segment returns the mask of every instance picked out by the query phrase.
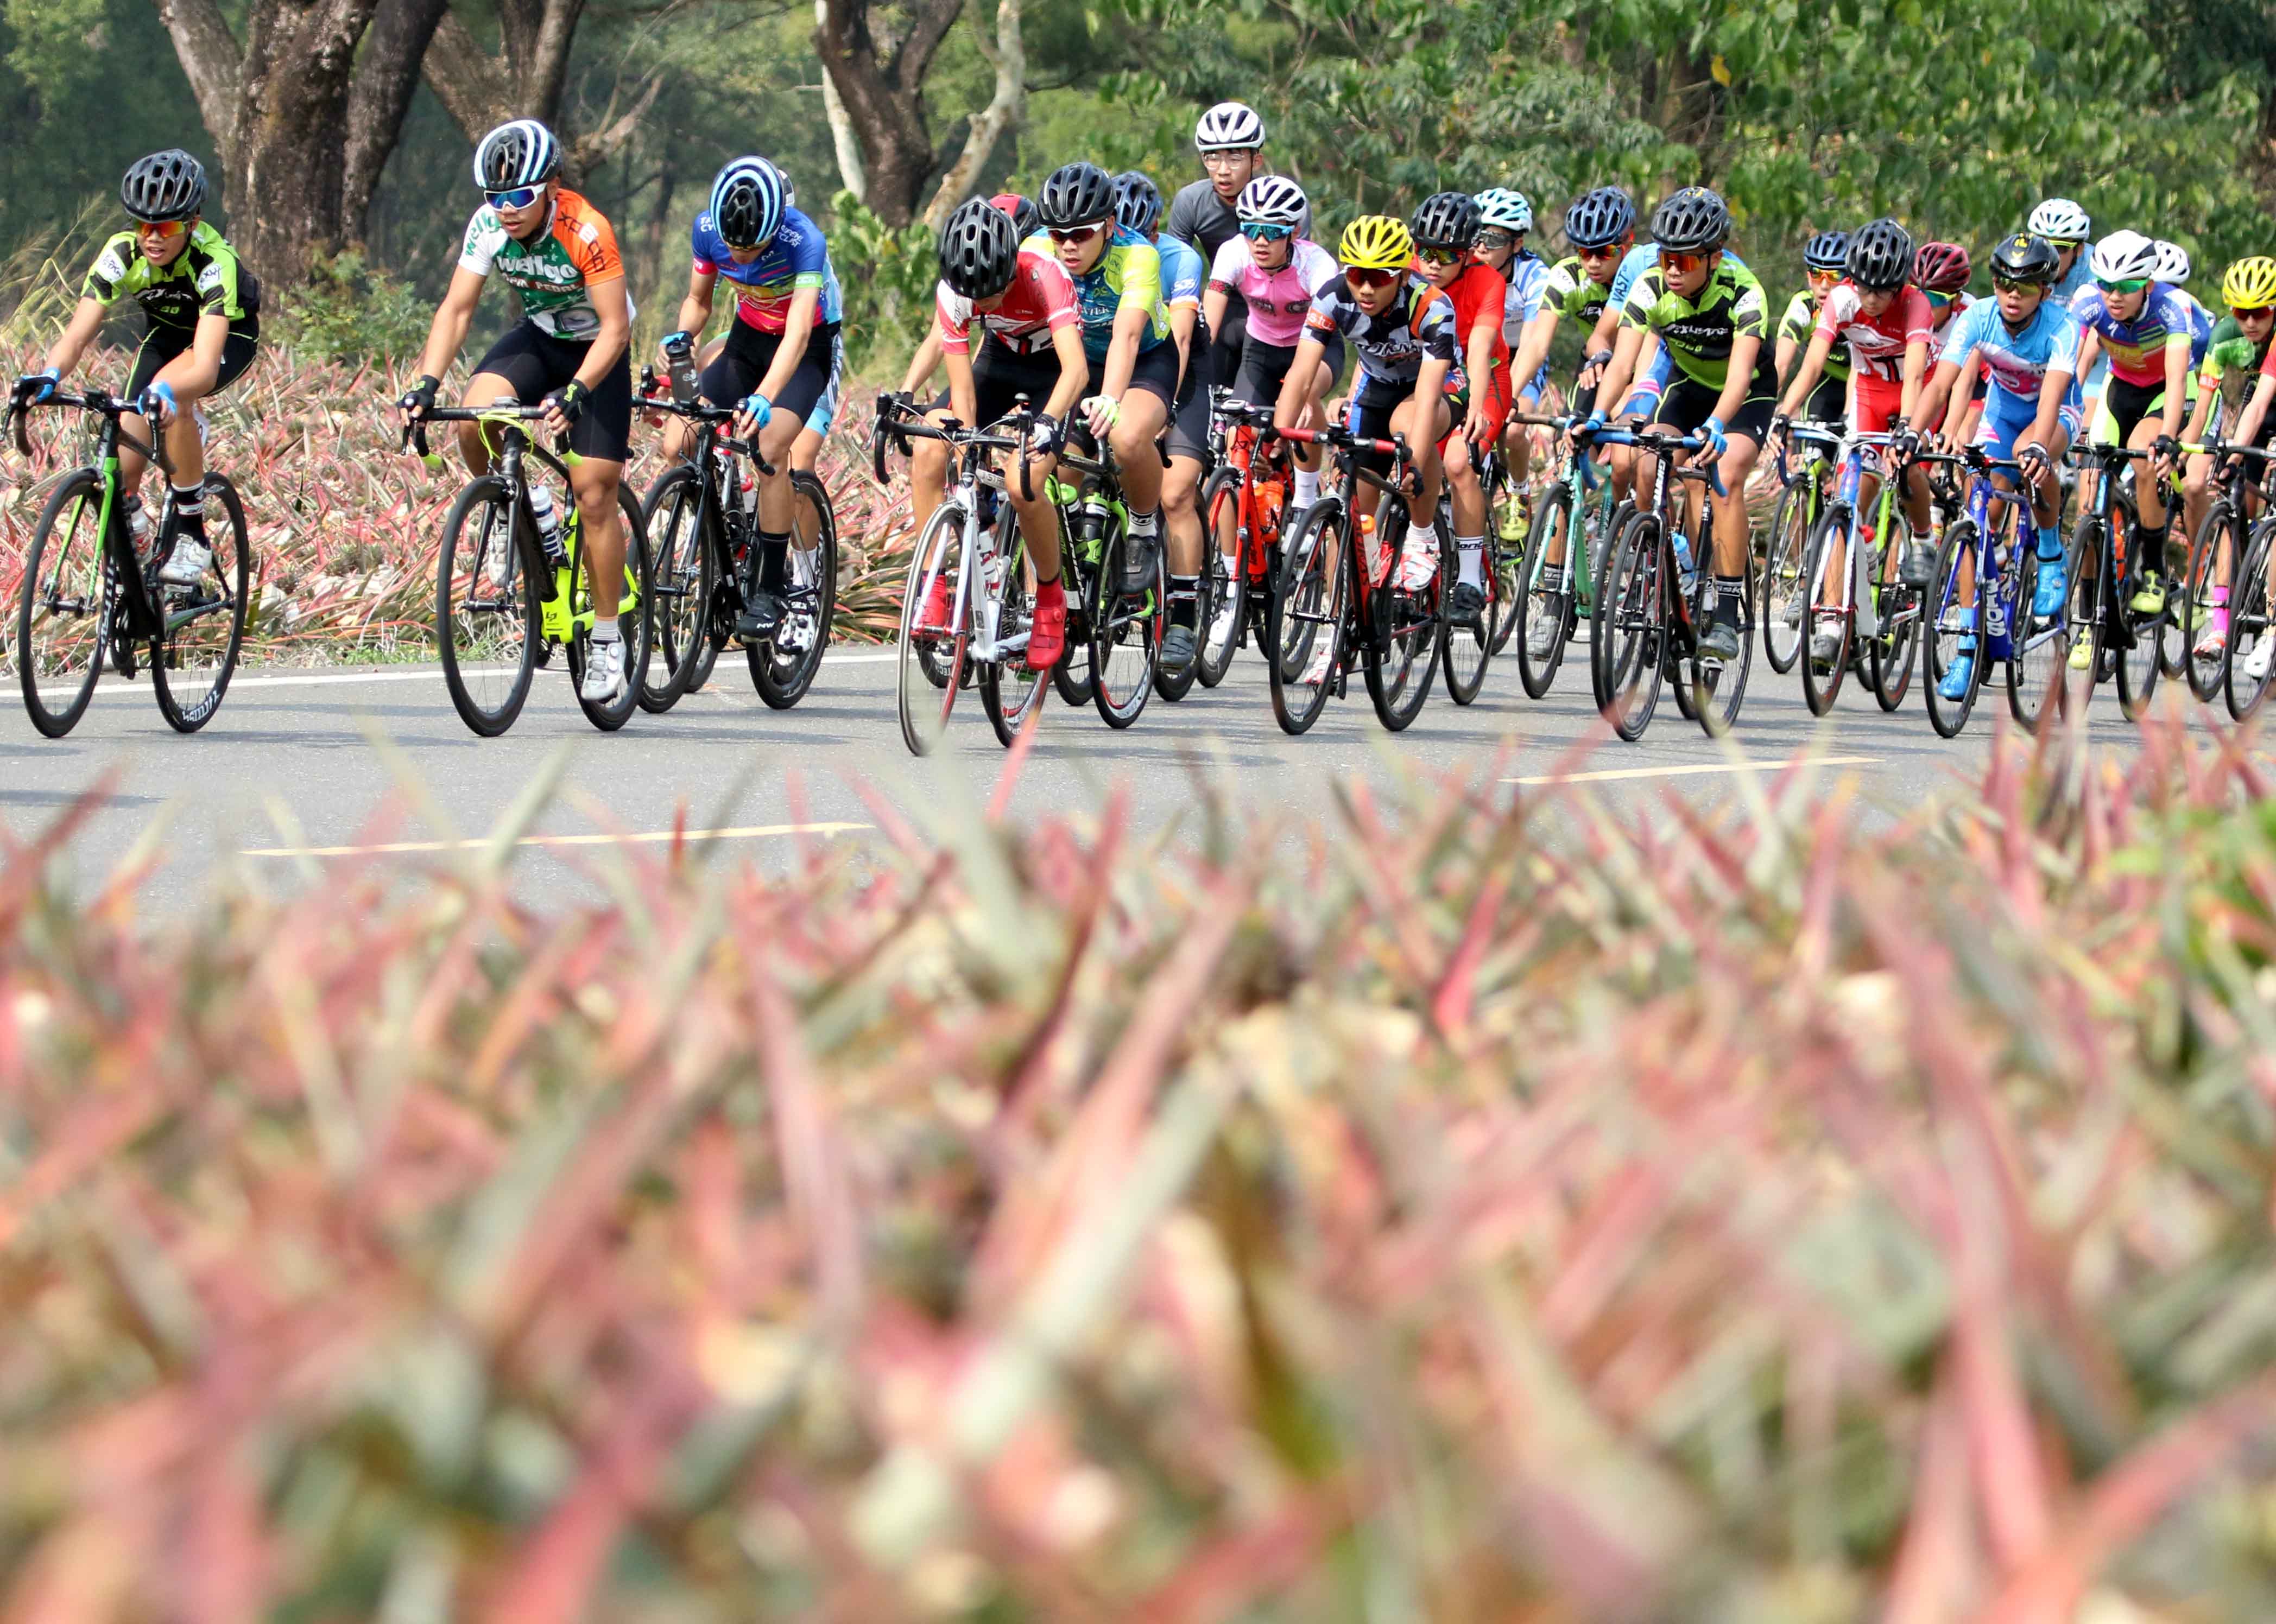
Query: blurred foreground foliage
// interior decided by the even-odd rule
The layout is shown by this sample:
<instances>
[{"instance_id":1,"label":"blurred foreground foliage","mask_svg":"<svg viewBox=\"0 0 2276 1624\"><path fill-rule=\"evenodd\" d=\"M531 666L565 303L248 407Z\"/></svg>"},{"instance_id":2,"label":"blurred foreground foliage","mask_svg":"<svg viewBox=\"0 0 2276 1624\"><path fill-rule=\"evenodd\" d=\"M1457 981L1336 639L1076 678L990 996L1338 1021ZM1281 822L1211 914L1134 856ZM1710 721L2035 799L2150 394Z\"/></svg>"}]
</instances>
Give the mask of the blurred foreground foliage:
<instances>
[{"instance_id":1,"label":"blurred foreground foliage","mask_svg":"<svg viewBox=\"0 0 2276 1624\"><path fill-rule=\"evenodd\" d=\"M2269 1229L2276 1074L2276 815L2241 743L2173 724L2121 759L1999 747L1976 793L1866 835L1850 788L1803 764L1739 787L1728 812L1616 816L1585 795L1419 783L1394 806L1354 786L1316 823L1244 821L1197 777L1192 826L1142 850L1111 798L1096 817L1012 830L928 782L918 829L879 799L873 848L808 847L771 874L699 849L605 865L600 905L532 914L506 883L512 845L553 788L546 778L489 847L427 877L337 866L292 901L240 884L176 924L138 920L131 873L86 896L53 878L71 818L0 868L0 1599L9 1620L2036 1620L2276 1615L2276 1256Z\"/></svg>"}]
</instances>

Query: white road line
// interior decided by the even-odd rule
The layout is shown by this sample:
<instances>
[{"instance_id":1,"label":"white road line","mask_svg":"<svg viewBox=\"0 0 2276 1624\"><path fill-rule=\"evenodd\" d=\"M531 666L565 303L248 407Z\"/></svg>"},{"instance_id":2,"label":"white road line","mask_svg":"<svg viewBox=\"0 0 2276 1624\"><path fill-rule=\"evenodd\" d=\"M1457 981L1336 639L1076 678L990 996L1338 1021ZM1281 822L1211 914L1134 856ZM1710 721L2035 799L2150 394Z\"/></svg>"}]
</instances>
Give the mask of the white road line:
<instances>
[{"instance_id":1,"label":"white road line","mask_svg":"<svg viewBox=\"0 0 2276 1624\"><path fill-rule=\"evenodd\" d=\"M1694 764L1506 778L1502 782L1524 786L1536 786L1647 779L1716 774L1779 771L1790 764L1787 760ZM1878 762L1878 758L1854 755L1802 758L1806 766L1863 765Z\"/></svg>"},{"instance_id":2,"label":"white road line","mask_svg":"<svg viewBox=\"0 0 2276 1624\"><path fill-rule=\"evenodd\" d=\"M762 839L793 835L833 835L871 829L874 826L857 822L815 822L621 834L542 835L523 837L515 843L523 847L572 847L665 843L679 838L693 842L709 840ZM487 849L490 842L487 839L469 838L452 842L413 841L328 846L248 849L239 854L247 857L288 858L427 853Z\"/></svg>"},{"instance_id":3,"label":"white road line","mask_svg":"<svg viewBox=\"0 0 2276 1624\"><path fill-rule=\"evenodd\" d=\"M443 676L439 668L411 671L376 669L368 672L354 671L315 673L301 675L238 676L231 681L231 692L247 687L285 687L423 681L440 684ZM824 666L891 662L899 657L891 653L824 655ZM482 675L511 675L510 671L503 668L482 671ZM57 691L57 697L71 691Z\"/></svg>"}]
</instances>

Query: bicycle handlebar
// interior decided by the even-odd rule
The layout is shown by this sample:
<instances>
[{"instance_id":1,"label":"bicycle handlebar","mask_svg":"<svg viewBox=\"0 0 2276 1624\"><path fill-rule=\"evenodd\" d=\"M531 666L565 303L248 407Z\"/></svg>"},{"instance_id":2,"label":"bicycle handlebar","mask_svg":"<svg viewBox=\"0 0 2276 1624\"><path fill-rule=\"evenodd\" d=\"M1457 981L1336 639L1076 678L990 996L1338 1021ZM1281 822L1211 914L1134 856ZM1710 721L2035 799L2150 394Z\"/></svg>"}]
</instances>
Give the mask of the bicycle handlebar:
<instances>
[{"instance_id":1,"label":"bicycle handlebar","mask_svg":"<svg viewBox=\"0 0 2276 1624\"><path fill-rule=\"evenodd\" d=\"M687 403L657 396L662 386L650 367L643 366L639 401L641 409L669 413L706 427L731 423L741 409L736 406L719 407L702 399ZM749 458L762 476L771 478L778 471L759 451L755 439L740 440L723 434L721 438L729 449Z\"/></svg>"},{"instance_id":2,"label":"bicycle handlebar","mask_svg":"<svg viewBox=\"0 0 2276 1624\"><path fill-rule=\"evenodd\" d=\"M1032 502L1034 495L1028 454L1029 434L1036 416L1026 394L1015 395L1015 410L1000 421L1018 423L1020 431L1013 436L967 428L952 416L944 427L937 427L916 415L913 404L893 398L881 398L872 443L873 470L879 483L885 484L884 455L888 442L899 440L905 452L912 437L944 442L953 449L1007 449L1018 451L1018 475L1021 502Z\"/></svg>"},{"instance_id":3,"label":"bicycle handlebar","mask_svg":"<svg viewBox=\"0 0 2276 1624\"><path fill-rule=\"evenodd\" d=\"M543 404L526 404L476 407L430 407L405 427L402 444L415 449L421 459L431 468L440 468L443 459L430 450L425 432L428 425L437 422L482 422L487 420L539 421L552 409ZM585 460L580 455L568 449L566 434L559 437L556 444L564 466L574 467Z\"/></svg>"},{"instance_id":4,"label":"bicycle handlebar","mask_svg":"<svg viewBox=\"0 0 2276 1624\"><path fill-rule=\"evenodd\" d=\"M6 413L18 453L28 459L34 455L28 434L28 419L34 405L91 412L115 421L124 415L140 414L139 404L93 389L76 394L56 389L39 401L11 394ZM151 442L147 444L121 427L118 430L120 441L139 454L150 458L171 477L172 470L163 445L163 436L154 432Z\"/></svg>"},{"instance_id":5,"label":"bicycle handlebar","mask_svg":"<svg viewBox=\"0 0 2276 1624\"><path fill-rule=\"evenodd\" d=\"M1642 430L1619 430L1607 427L1596 430L1587 439L1594 443L1628 444L1658 454L1705 449L1706 442L1697 435L1680 435ZM1676 477L1701 480L1719 497L1729 495L1721 478L1718 466L1711 463L1703 468L1679 465L1674 471Z\"/></svg>"}]
</instances>

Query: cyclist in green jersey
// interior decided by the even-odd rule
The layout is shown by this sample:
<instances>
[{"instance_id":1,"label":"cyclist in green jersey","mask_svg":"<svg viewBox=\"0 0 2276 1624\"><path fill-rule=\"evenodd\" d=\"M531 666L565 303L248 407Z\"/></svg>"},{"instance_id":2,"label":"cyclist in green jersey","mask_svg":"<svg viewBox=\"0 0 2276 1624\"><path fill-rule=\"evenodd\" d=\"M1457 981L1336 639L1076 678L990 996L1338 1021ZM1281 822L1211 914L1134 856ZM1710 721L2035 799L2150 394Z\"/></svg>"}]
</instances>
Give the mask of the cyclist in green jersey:
<instances>
[{"instance_id":1,"label":"cyclist in green jersey","mask_svg":"<svg viewBox=\"0 0 2276 1624\"><path fill-rule=\"evenodd\" d=\"M2276 335L2276 259L2256 255L2233 263L2223 277L2222 294L2230 312L2214 326L2199 374L2200 391L2192 416L2181 438L2186 442L2198 442L2216 419L2232 427L2232 442L2264 446L2276 432L2276 424L2268 421L2266 396L2276 391L2276 378L2267 372L2272 336ZM2212 613L2196 648L2200 654L2218 654L2227 634L2227 589L2234 566L2227 532L2224 529L2211 593ZM2212 466L2209 455L2189 457L2185 472L2185 509L2191 534L2196 533L2209 502Z\"/></svg>"},{"instance_id":2,"label":"cyclist in green jersey","mask_svg":"<svg viewBox=\"0 0 2276 1624\"><path fill-rule=\"evenodd\" d=\"M148 325L124 397L140 408L121 419L129 432L148 442L154 415L164 437L178 531L160 578L171 586L193 587L211 563L203 525L204 457L201 401L230 387L250 366L258 348L260 287L218 232L201 217L208 181L199 161L181 149L167 149L137 161L121 180L121 200L136 225L110 238L97 254L69 328L49 352L47 370L19 381L19 398L41 399L72 371L98 335L108 313L122 297L133 297L144 309ZM119 457L122 488L133 493L145 472L147 458L122 444ZM139 542L148 532L139 498L130 495L128 518Z\"/></svg>"},{"instance_id":3,"label":"cyclist in green jersey","mask_svg":"<svg viewBox=\"0 0 2276 1624\"><path fill-rule=\"evenodd\" d=\"M1776 406L1776 375L1767 346L1767 304L1759 281L1725 252L1732 223L1725 200L1707 187L1687 187L1662 200L1651 222L1658 263L1638 277L1620 315L1621 333L1598 398L1618 400L1629 381L1647 334L1658 336L1677 370L1655 414L1655 423L1705 441L1690 462L1716 466L1725 492L1707 498L1713 503L1716 605L1712 622L1701 637L1701 657L1720 664L1739 657L1738 616L1751 535L1743 495ZM1649 487L1657 475L1648 458L1638 460L1639 489ZM1587 427L1603 426L1598 413Z\"/></svg>"},{"instance_id":4,"label":"cyclist in green jersey","mask_svg":"<svg viewBox=\"0 0 2276 1624\"><path fill-rule=\"evenodd\" d=\"M1791 379L1795 363L1809 351L1821 301L1842 279L1847 261L1848 233L1830 230L1812 236L1804 247L1805 288L1791 298L1775 331L1774 366L1781 388ZM1818 382L1797 415L1798 420L1827 423L1844 423L1847 416L1847 394L1852 367L1847 338L1837 338L1827 354Z\"/></svg>"}]
</instances>

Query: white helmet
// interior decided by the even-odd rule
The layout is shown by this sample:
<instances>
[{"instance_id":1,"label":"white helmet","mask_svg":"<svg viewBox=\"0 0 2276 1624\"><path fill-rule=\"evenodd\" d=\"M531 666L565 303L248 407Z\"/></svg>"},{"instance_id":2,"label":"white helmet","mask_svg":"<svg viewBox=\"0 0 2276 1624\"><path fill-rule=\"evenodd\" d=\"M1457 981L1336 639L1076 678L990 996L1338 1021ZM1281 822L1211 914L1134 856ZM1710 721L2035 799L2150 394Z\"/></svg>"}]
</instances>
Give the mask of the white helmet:
<instances>
[{"instance_id":1,"label":"white helmet","mask_svg":"<svg viewBox=\"0 0 2276 1624\"><path fill-rule=\"evenodd\" d=\"M2083 208L2075 202L2065 198L2049 198L2037 206L2029 217L2027 228L2029 234L2044 237L2059 244L2075 244L2088 242L2092 233L2090 219Z\"/></svg>"},{"instance_id":2,"label":"white helmet","mask_svg":"<svg viewBox=\"0 0 2276 1624\"><path fill-rule=\"evenodd\" d=\"M1286 226L1293 231L1301 226L1308 208L1308 199L1301 186L1290 179L1268 174L1254 178L1242 188L1236 201L1236 211L1240 223Z\"/></svg>"},{"instance_id":3,"label":"white helmet","mask_svg":"<svg viewBox=\"0 0 2276 1624\"><path fill-rule=\"evenodd\" d=\"M1534 223L1533 208L1522 193L1509 188L1495 187L1476 194L1476 200L1481 209L1481 227L1504 230L1518 235L1529 234Z\"/></svg>"},{"instance_id":4,"label":"white helmet","mask_svg":"<svg viewBox=\"0 0 2276 1624\"><path fill-rule=\"evenodd\" d=\"M2092 248L2090 263L2090 272L2097 281L2109 283L2152 279L2157 276L2158 256L2156 244L2143 235L2129 230L2120 230L2105 238Z\"/></svg>"},{"instance_id":5,"label":"white helmet","mask_svg":"<svg viewBox=\"0 0 2276 1624\"><path fill-rule=\"evenodd\" d=\"M1211 107L1201 117L1195 129L1195 146L1202 153L1220 150L1259 150L1264 142L1264 127L1257 113L1246 104L1228 101Z\"/></svg>"},{"instance_id":6,"label":"white helmet","mask_svg":"<svg viewBox=\"0 0 2276 1624\"><path fill-rule=\"evenodd\" d=\"M2158 239L2153 245L2156 259L2155 280L2166 285L2179 287L2187 283L2191 275L2192 267L2189 253L2176 244L2164 239Z\"/></svg>"}]
</instances>

